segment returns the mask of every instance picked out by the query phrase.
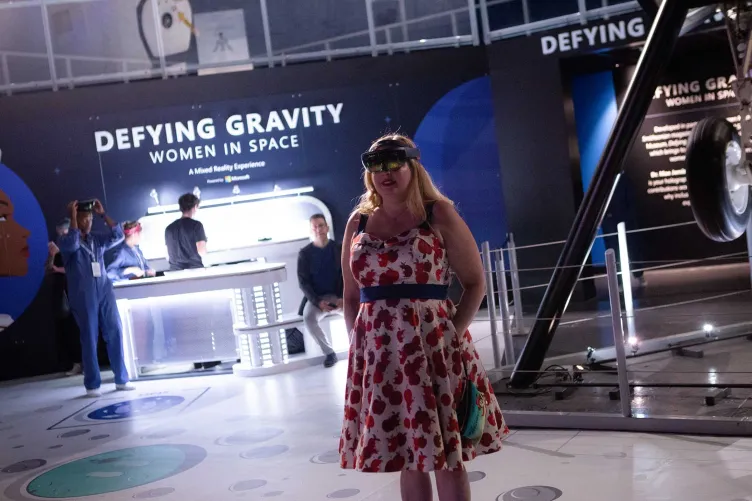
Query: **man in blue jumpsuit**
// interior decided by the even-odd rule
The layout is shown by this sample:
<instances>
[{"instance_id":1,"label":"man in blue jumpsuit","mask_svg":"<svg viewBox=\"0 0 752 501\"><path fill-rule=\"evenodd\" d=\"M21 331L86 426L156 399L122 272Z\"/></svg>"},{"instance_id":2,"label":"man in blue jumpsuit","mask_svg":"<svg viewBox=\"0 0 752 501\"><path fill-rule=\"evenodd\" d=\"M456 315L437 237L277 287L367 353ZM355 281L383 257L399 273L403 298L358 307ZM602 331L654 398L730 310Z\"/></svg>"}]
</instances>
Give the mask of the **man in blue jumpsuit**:
<instances>
[{"instance_id":1,"label":"man in blue jumpsuit","mask_svg":"<svg viewBox=\"0 0 752 501\"><path fill-rule=\"evenodd\" d=\"M84 372L84 383L88 397L100 397L101 378L97 355L97 343L100 330L106 343L110 364L114 373L117 391L125 391L135 389L128 382L128 376L124 362L120 321L113 290L112 284L105 272L104 261L104 252L121 242L124 236L122 227L107 216L101 203L96 199L93 203L80 204L76 201L69 203L71 223L69 232L59 238L58 245L62 255L68 281L68 291L70 308L80 329ZM110 231L92 233L93 214L103 217Z\"/></svg>"}]
</instances>

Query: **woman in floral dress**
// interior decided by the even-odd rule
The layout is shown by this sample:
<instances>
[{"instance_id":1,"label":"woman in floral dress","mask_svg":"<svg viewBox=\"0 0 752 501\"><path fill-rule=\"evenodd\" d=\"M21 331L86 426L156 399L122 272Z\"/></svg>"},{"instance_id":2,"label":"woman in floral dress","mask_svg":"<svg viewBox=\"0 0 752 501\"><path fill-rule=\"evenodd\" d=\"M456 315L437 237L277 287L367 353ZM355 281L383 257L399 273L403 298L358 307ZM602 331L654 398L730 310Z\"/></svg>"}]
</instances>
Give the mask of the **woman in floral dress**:
<instances>
[{"instance_id":1,"label":"woman in floral dress","mask_svg":"<svg viewBox=\"0 0 752 501\"><path fill-rule=\"evenodd\" d=\"M470 501L470 487L464 463L478 456L499 451L508 429L468 330L485 294L484 276L478 250L470 230L447 199L437 189L419 160L419 152L409 137L389 135L377 140L363 156L366 191L347 225L343 246L344 308L346 324L351 337L343 426L339 447L341 467L367 472L401 472L401 489L403 501L432 500L432 488L428 472L434 471L441 501ZM487 404L487 419L479 441L462 438L456 411L465 376L474 382ZM453 273L465 288L462 300L456 308L447 298L448 284Z\"/></svg>"}]
</instances>

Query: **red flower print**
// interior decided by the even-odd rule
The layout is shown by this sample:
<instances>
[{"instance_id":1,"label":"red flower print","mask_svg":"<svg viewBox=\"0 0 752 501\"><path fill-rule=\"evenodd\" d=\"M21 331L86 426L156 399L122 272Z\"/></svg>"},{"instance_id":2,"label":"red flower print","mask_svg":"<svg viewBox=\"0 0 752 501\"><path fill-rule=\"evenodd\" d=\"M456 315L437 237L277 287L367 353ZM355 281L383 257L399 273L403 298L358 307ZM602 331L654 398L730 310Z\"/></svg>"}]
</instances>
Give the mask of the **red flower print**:
<instances>
[{"instance_id":1,"label":"red flower print","mask_svg":"<svg viewBox=\"0 0 752 501\"><path fill-rule=\"evenodd\" d=\"M380 459L376 459L372 461L371 462L367 467L363 468L364 473L365 472L380 472L381 470L381 466L382 460Z\"/></svg>"},{"instance_id":2,"label":"red flower print","mask_svg":"<svg viewBox=\"0 0 752 501\"><path fill-rule=\"evenodd\" d=\"M433 253L433 248L429 243L422 239L418 239L417 243L418 251L420 252L424 255L429 255Z\"/></svg>"},{"instance_id":3,"label":"red flower print","mask_svg":"<svg viewBox=\"0 0 752 501\"><path fill-rule=\"evenodd\" d=\"M386 404L381 398L377 397L373 400L373 401L371 405L371 410L372 410L374 414L379 415L383 414L386 409L387 405Z\"/></svg>"},{"instance_id":4,"label":"red flower print","mask_svg":"<svg viewBox=\"0 0 752 501\"><path fill-rule=\"evenodd\" d=\"M351 264L351 269L354 276L359 276L367 267L367 262L369 254L367 252L363 252L358 255L357 259L354 259Z\"/></svg>"},{"instance_id":5,"label":"red flower print","mask_svg":"<svg viewBox=\"0 0 752 501\"><path fill-rule=\"evenodd\" d=\"M436 377L442 378L446 378L448 375L448 373L445 360L441 351L436 351L432 353L432 358L434 373Z\"/></svg>"},{"instance_id":6,"label":"red flower print","mask_svg":"<svg viewBox=\"0 0 752 501\"><path fill-rule=\"evenodd\" d=\"M412 267L404 263L400 265L403 275L405 278L409 278L413 275L413 271Z\"/></svg>"},{"instance_id":7,"label":"red flower print","mask_svg":"<svg viewBox=\"0 0 752 501\"><path fill-rule=\"evenodd\" d=\"M424 284L428 283L429 278L429 274L432 268L431 262L424 262L422 263L416 263L416 282L420 284Z\"/></svg>"},{"instance_id":8,"label":"red flower print","mask_svg":"<svg viewBox=\"0 0 752 501\"><path fill-rule=\"evenodd\" d=\"M355 389L353 389L350 393L349 398L350 396L350 402L353 406L360 403L361 395L359 390Z\"/></svg>"},{"instance_id":9,"label":"red flower print","mask_svg":"<svg viewBox=\"0 0 752 501\"><path fill-rule=\"evenodd\" d=\"M441 331L440 327L437 327L431 330L426 336L426 343L430 346L435 348L439 344L439 340L443 337L443 333Z\"/></svg>"},{"instance_id":10,"label":"red flower print","mask_svg":"<svg viewBox=\"0 0 752 501\"><path fill-rule=\"evenodd\" d=\"M437 448L441 448L443 444L442 443L442 437L438 434L436 434L433 436L434 440L434 446Z\"/></svg>"},{"instance_id":11,"label":"red flower print","mask_svg":"<svg viewBox=\"0 0 752 501\"><path fill-rule=\"evenodd\" d=\"M388 331L393 330L394 322L396 320L396 316L391 313L389 309L381 309L375 319L373 323L376 329L380 329L383 324Z\"/></svg>"},{"instance_id":12,"label":"red flower print","mask_svg":"<svg viewBox=\"0 0 752 501\"><path fill-rule=\"evenodd\" d=\"M435 410L437 406L436 405L436 398L432 388L430 386L424 385L423 387L424 401L428 410Z\"/></svg>"},{"instance_id":13,"label":"red flower print","mask_svg":"<svg viewBox=\"0 0 752 501\"><path fill-rule=\"evenodd\" d=\"M404 395L405 400L408 413L411 414L412 412L413 396L411 389L410 390L409 388L405 390ZM408 427L410 426L405 426Z\"/></svg>"},{"instance_id":14,"label":"red flower print","mask_svg":"<svg viewBox=\"0 0 752 501\"><path fill-rule=\"evenodd\" d=\"M450 454L457 451L459 446L460 446L460 441L455 437L453 437L449 439L449 440L446 444L445 449L445 453ZM458 428L457 431L459 431Z\"/></svg>"},{"instance_id":15,"label":"red flower print","mask_svg":"<svg viewBox=\"0 0 752 501\"><path fill-rule=\"evenodd\" d=\"M420 320L414 308L408 306L404 306L402 314L402 320L409 323L413 327L418 327Z\"/></svg>"},{"instance_id":16,"label":"red flower print","mask_svg":"<svg viewBox=\"0 0 752 501\"><path fill-rule=\"evenodd\" d=\"M399 274L396 270L390 269L385 270L387 271L382 272L379 276L379 285L381 286L392 285L399 280Z\"/></svg>"},{"instance_id":17,"label":"red flower print","mask_svg":"<svg viewBox=\"0 0 752 501\"><path fill-rule=\"evenodd\" d=\"M358 415L356 410L348 405L346 406L345 407L345 419L349 421L353 421L357 419Z\"/></svg>"},{"instance_id":18,"label":"red flower print","mask_svg":"<svg viewBox=\"0 0 752 501\"><path fill-rule=\"evenodd\" d=\"M386 334L382 334L384 335L376 336L375 341L375 349L378 350L382 349L383 346L388 346L391 341L390 335Z\"/></svg>"},{"instance_id":19,"label":"red flower print","mask_svg":"<svg viewBox=\"0 0 752 501\"><path fill-rule=\"evenodd\" d=\"M414 360L406 362L404 366L405 368L405 373L408 379L408 383L411 385L416 385L420 384L421 380L420 374L420 370L423 365L424 361L424 357L416 357Z\"/></svg>"},{"instance_id":20,"label":"red flower print","mask_svg":"<svg viewBox=\"0 0 752 501\"><path fill-rule=\"evenodd\" d=\"M424 410L418 410L415 415L412 421L412 428L416 430L420 428L424 433L429 434L432 422L431 418L428 412Z\"/></svg>"},{"instance_id":21,"label":"red flower print","mask_svg":"<svg viewBox=\"0 0 752 501\"><path fill-rule=\"evenodd\" d=\"M487 416L487 420L489 425L495 427L497 425L495 413L489 413Z\"/></svg>"},{"instance_id":22,"label":"red flower print","mask_svg":"<svg viewBox=\"0 0 752 501\"><path fill-rule=\"evenodd\" d=\"M404 350L409 357L421 351L422 349L422 345L420 335L415 335L410 342L404 345Z\"/></svg>"},{"instance_id":23,"label":"red flower print","mask_svg":"<svg viewBox=\"0 0 752 501\"><path fill-rule=\"evenodd\" d=\"M451 432L455 432L459 433L460 431L459 424L456 418L451 417L453 418L450 418L448 423L447 426L447 431Z\"/></svg>"},{"instance_id":24,"label":"red flower print","mask_svg":"<svg viewBox=\"0 0 752 501\"><path fill-rule=\"evenodd\" d=\"M448 318L448 316L447 312L444 308L443 306L439 306L437 313L438 317L444 319Z\"/></svg>"},{"instance_id":25,"label":"red flower print","mask_svg":"<svg viewBox=\"0 0 752 501\"><path fill-rule=\"evenodd\" d=\"M417 436L413 437L413 447L416 449L422 449L426 447L428 443L426 438L425 437L421 435L422 436Z\"/></svg>"},{"instance_id":26,"label":"red flower print","mask_svg":"<svg viewBox=\"0 0 752 501\"><path fill-rule=\"evenodd\" d=\"M390 405L394 406L398 406L402 404L403 397L401 391L396 391L391 384L387 383L383 389L384 396L389 400Z\"/></svg>"},{"instance_id":27,"label":"red flower print","mask_svg":"<svg viewBox=\"0 0 752 501\"><path fill-rule=\"evenodd\" d=\"M391 459L386 463L384 472L392 472L401 471L404 467L406 463L403 455L398 455Z\"/></svg>"},{"instance_id":28,"label":"red flower print","mask_svg":"<svg viewBox=\"0 0 752 501\"><path fill-rule=\"evenodd\" d=\"M386 301L386 305L391 308L395 308L399 305L400 301L400 299L398 298L395 298L391 299L387 299Z\"/></svg>"},{"instance_id":29,"label":"red flower print","mask_svg":"<svg viewBox=\"0 0 752 501\"><path fill-rule=\"evenodd\" d=\"M431 309L427 309L425 313L423 318L424 322L428 324L432 324L434 322L435 316L434 311Z\"/></svg>"},{"instance_id":30,"label":"red flower print","mask_svg":"<svg viewBox=\"0 0 752 501\"><path fill-rule=\"evenodd\" d=\"M397 368L395 372L394 382L393 380L394 385L398 386L402 385L404 378L404 374L401 368Z\"/></svg>"},{"instance_id":31,"label":"red flower print","mask_svg":"<svg viewBox=\"0 0 752 501\"><path fill-rule=\"evenodd\" d=\"M441 395L441 402L444 407L451 407L452 405L452 398L449 394L445 393Z\"/></svg>"},{"instance_id":32,"label":"red flower print","mask_svg":"<svg viewBox=\"0 0 752 501\"><path fill-rule=\"evenodd\" d=\"M399 343L404 343L405 333L404 329L398 329L397 334L397 339Z\"/></svg>"},{"instance_id":33,"label":"red flower print","mask_svg":"<svg viewBox=\"0 0 752 501\"><path fill-rule=\"evenodd\" d=\"M359 281L363 286L368 287L372 286L374 284L376 277L376 272L373 270L369 270L365 275L361 276Z\"/></svg>"},{"instance_id":34,"label":"red flower print","mask_svg":"<svg viewBox=\"0 0 752 501\"><path fill-rule=\"evenodd\" d=\"M393 413L390 417L383 421L382 426L383 432L390 433L399 427L400 423L400 417L399 413Z\"/></svg>"},{"instance_id":35,"label":"red flower print","mask_svg":"<svg viewBox=\"0 0 752 501\"><path fill-rule=\"evenodd\" d=\"M394 250L390 250L388 251L379 253L377 257L379 266L382 267L386 267L390 263L396 262L399 256L398 251Z\"/></svg>"},{"instance_id":36,"label":"red flower print","mask_svg":"<svg viewBox=\"0 0 752 501\"><path fill-rule=\"evenodd\" d=\"M480 443L482 446L486 447L490 446L493 442L493 438L491 434L487 433L484 433L481 438Z\"/></svg>"}]
</instances>

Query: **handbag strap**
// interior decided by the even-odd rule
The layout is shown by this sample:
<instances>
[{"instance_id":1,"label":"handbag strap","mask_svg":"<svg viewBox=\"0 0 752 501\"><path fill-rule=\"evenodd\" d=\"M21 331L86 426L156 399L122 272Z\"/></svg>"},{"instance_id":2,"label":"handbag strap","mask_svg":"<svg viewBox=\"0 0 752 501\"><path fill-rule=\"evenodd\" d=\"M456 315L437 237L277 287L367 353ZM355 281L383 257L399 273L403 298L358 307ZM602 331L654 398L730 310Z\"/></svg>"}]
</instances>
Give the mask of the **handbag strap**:
<instances>
[{"instance_id":1,"label":"handbag strap","mask_svg":"<svg viewBox=\"0 0 752 501\"><path fill-rule=\"evenodd\" d=\"M455 334L458 341L460 353L461 362L463 369L465 379L469 379L468 375L467 370L466 364L464 360L464 350L463 346L462 339L464 336L464 332L462 336L461 337L459 333L460 332L455 329Z\"/></svg>"}]
</instances>

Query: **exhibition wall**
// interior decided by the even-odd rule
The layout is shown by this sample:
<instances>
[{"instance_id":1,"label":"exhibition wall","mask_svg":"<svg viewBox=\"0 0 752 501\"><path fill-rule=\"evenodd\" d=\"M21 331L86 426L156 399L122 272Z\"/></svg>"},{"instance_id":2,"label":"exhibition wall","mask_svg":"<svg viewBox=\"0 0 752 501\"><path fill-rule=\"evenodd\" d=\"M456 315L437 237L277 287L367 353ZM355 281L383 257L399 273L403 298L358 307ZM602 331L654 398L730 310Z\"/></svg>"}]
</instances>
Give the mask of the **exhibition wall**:
<instances>
[{"instance_id":1,"label":"exhibition wall","mask_svg":"<svg viewBox=\"0 0 752 501\"><path fill-rule=\"evenodd\" d=\"M571 81L578 74L568 67L578 60L596 54L608 54L610 49L639 45L647 35L646 22L640 13L592 23L584 27L565 27L558 31L535 36L517 38L493 44L487 48L493 89L497 137L504 180L503 188L509 231L514 233L516 245L528 245L565 240L582 197L585 181L582 177ZM519 274L522 287L547 284L561 252L561 244L522 250L518 254L519 267L529 271ZM546 287L523 290L523 302L527 309L536 309ZM589 299L593 291L586 285L575 292L573 306L579 300ZM590 165L599 154L595 148L585 156ZM603 142L603 128L595 142ZM606 106L607 115L611 116L613 109ZM588 267L582 274L593 273Z\"/></svg>"},{"instance_id":2,"label":"exhibition wall","mask_svg":"<svg viewBox=\"0 0 752 501\"><path fill-rule=\"evenodd\" d=\"M688 197L684 162L687 140L693 124L704 117L715 116L739 124L739 106L730 85L735 72L726 34L722 29L680 39L678 47L670 61L660 85L657 89L636 141L626 159L622 186L611 205L627 205L626 199L631 202L632 216L632 227L641 228L670 225L694 220ZM635 249L644 261L687 260L746 251L746 241L742 238L730 243L720 244L706 238L695 224L660 232L644 232L629 250ZM613 73L619 103L631 78L635 66L622 66Z\"/></svg>"},{"instance_id":3,"label":"exhibition wall","mask_svg":"<svg viewBox=\"0 0 752 501\"><path fill-rule=\"evenodd\" d=\"M332 212L335 235L341 238L345 223L362 190L360 153L383 132L399 131L414 137L422 151L422 161L468 223L478 243L488 240L493 249L503 246L510 231L520 246L565 239L604 146L647 26L638 14L472 48L446 49L386 57L370 57L209 76L158 80L0 98L0 162L0 188L9 187L20 235L28 232L28 272L0 278L0 313L15 320L0 336L0 380L59 370L50 300L42 279L47 239L69 200L99 197L116 220L136 219L176 201L180 194L197 190L205 200L310 186ZM623 219L631 229L692 220L680 189L668 192L662 186L681 186L681 174L668 164L680 164L681 141L657 158L638 140L625 162L626 174L613 199L603 230ZM730 72L718 52L728 48L714 48L705 65L692 65L687 55L700 37L716 38L716 34L692 36L681 43L665 84L686 82L689 90ZM671 259L722 253L690 226L680 247L670 239L629 240L640 259ZM658 94L640 137L646 137L675 120L684 123L703 115L705 106L687 97L677 105ZM522 250L517 254L521 269L555 267L561 245ZM552 271L540 270L521 273L521 286L547 284ZM712 113L731 113L729 97L716 94ZM533 308L546 288L525 291L524 304ZM594 249L593 264L600 265L607 241ZM592 298L592 290L579 288L574 301ZM650 173L665 181L657 191ZM238 232L255 221L237 221ZM736 241L722 248L737 249L744 244ZM710 87L697 92L709 100Z\"/></svg>"},{"instance_id":4,"label":"exhibition wall","mask_svg":"<svg viewBox=\"0 0 752 501\"><path fill-rule=\"evenodd\" d=\"M0 313L10 316L15 322L0 335L0 379L53 371L56 359L51 310L46 293L35 294L40 284L47 239L71 199L100 198L111 216L118 220L136 219L164 205L175 204L180 193L199 191L204 200L312 186L312 195L324 202L331 211L336 236L340 239L347 219L363 189L360 154L384 132L399 131L413 136L422 150L425 165L465 218L479 243L485 240L500 248L507 233L490 82L483 48L467 48L385 58L368 58L194 78L159 80L81 89L68 92L29 94L0 100L2 163L15 173L34 196L27 196L40 217L23 227L30 231L30 273L14 279L29 284L28 293L20 294L15 287L0 287ZM15 189L7 195L21 209L21 197ZM238 232L255 221L237 221ZM211 228L206 229L211 243Z\"/></svg>"}]
</instances>

